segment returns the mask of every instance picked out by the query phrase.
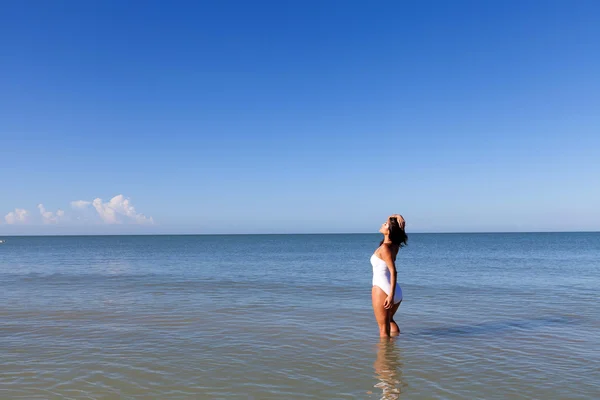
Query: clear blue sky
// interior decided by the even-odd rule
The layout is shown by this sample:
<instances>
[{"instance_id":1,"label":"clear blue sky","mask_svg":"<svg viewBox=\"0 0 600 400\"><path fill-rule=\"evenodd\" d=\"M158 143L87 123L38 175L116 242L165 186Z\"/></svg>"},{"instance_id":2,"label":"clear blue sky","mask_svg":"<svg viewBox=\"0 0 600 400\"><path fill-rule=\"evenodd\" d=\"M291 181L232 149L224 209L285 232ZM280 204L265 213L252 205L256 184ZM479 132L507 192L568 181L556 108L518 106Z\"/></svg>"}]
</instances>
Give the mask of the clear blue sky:
<instances>
[{"instance_id":1,"label":"clear blue sky","mask_svg":"<svg viewBox=\"0 0 600 400\"><path fill-rule=\"evenodd\" d=\"M0 25L0 233L75 233L177 232L188 233L375 232L387 214L398 212L407 217L407 231L497 231L600 230L600 1L400 1L378 2L338 1L132 1L13 1L1 3ZM85 200L75 209L71 201Z\"/></svg>"}]
</instances>

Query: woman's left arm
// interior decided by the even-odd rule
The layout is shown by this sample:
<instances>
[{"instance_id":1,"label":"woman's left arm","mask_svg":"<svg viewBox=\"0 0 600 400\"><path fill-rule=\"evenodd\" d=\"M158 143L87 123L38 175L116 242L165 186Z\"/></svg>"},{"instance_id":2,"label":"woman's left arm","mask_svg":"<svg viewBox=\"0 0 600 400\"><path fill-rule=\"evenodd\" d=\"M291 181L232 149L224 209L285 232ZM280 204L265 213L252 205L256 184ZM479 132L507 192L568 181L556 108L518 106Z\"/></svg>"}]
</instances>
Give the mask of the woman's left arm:
<instances>
[{"instance_id":1,"label":"woman's left arm","mask_svg":"<svg viewBox=\"0 0 600 400\"><path fill-rule=\"evenodd\" d=\"M395 265L394 257L392 251L389 246L383 245L380 253L388 268L390 272L390 292L384 302L384 308L389 309L393 306L394 302L394 296L396 284L397 276L397 271Z\"/></svg>"}]
</instances>

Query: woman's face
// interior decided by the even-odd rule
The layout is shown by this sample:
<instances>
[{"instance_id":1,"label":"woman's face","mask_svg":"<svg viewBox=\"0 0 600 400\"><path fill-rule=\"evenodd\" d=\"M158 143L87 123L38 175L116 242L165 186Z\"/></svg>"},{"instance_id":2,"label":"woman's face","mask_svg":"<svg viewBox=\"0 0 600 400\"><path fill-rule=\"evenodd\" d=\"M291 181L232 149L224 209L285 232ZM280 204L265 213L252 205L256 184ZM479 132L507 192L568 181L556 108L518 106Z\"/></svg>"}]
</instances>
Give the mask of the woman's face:
<instances>
[{"instance_id":1,"label":"woman's face","mask_svg":"<svg viewBox=\"0 0 600 400\"><path fill-rule=\"evenodd\" d=\"M389 222L387 221L382 224L380 229L379 232L385 235L388 235L390 230L389 229Z\"/></svg>"}]
</instances>

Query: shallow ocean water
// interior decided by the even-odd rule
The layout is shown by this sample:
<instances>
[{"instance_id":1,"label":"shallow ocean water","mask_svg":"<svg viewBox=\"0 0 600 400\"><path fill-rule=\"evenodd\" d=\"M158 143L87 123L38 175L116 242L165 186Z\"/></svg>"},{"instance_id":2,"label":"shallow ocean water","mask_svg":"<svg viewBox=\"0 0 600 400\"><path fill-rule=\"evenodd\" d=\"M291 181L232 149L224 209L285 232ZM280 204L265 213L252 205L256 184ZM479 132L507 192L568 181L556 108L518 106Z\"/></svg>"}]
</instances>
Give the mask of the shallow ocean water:
<instances>
[{"instance_id":1,"label":"shallow ocean water","mask_svg":"<svg viewBox=\"0 0 600 400\"><path fill-rule=\"evenodd\" d=\"M370 303L371 273L369 258L380 240L377 235L104 236L69 237L8 237L0 248L0 398L15 399L193 398L212 399L315 399L426 399L518 398L600 399L600 309L598 291L600 284L600 233L470 234L409 234L409 244L398 256L399 280L405 296L397 317L402 333L389 343L380 342Z\"/></svg>"}]
</instances>

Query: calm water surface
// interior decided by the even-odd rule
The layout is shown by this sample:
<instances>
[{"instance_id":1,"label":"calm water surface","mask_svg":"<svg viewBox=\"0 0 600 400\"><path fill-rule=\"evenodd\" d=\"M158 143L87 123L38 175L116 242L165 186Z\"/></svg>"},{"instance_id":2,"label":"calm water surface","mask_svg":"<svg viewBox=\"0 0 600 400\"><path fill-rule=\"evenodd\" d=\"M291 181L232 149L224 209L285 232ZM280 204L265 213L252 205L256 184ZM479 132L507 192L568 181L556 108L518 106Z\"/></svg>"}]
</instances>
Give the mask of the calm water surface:
<instances>
[{"instance_id":1,"label":"calm water surface","mask_svg":"<svg viewBox=\"0 0 600 400\"><path fill-rule=\"evenodd\" d=\"M106 399L110 398L213 399L474 399L600 399L600 233L555 234L410 234L409 245L399 253L399 279L405 296L397 319L403 334L390 343L380 343L370 303L371 273L369 258L379 241L378 235L45 237L9 237L0 249L0 399Z\"/></svg>"}]
</instances>

